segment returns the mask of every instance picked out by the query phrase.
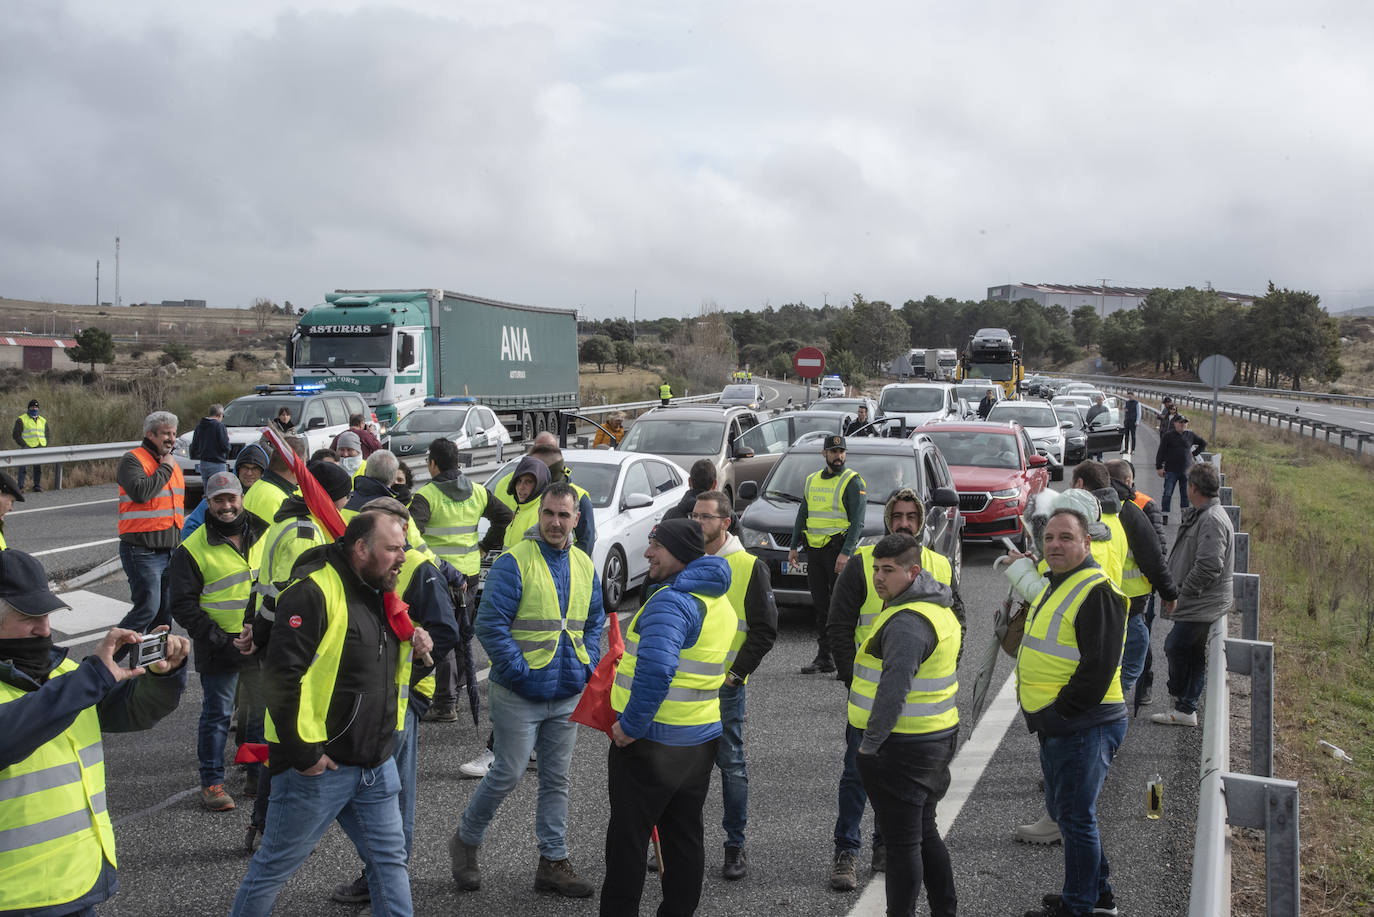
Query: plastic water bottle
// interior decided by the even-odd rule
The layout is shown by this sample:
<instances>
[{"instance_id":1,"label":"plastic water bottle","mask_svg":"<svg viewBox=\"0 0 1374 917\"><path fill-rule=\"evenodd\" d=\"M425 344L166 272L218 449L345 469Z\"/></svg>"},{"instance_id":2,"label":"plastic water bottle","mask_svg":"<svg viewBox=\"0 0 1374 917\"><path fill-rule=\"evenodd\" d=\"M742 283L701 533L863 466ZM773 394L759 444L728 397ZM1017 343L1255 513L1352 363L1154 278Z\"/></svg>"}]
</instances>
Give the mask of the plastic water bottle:
<instances>
[{"instance_id":1,"label":"plastic water bottle","mask_svg":"<svg viewBox=\"0 0 1374 917\"><path fill-rule=\"evenodd\" d=\"M1163 781L1161 775L1155 773L1147 783L1147 818L1154 820L1160 819L1162 813L1163 799Z\"/></svg>"},{"instance_id":2,"label":"plastic water bottle","mask_svg":"<svg viewBox=\"0 0 1374 917\"><path fill-rule=\"evenodd\" d=\"M1319 740L1318 745L1325 753L1334 758L1349 763L1353 763L1353 758L1344 750L1325 740Z\"/></svg>"}]
</instances>

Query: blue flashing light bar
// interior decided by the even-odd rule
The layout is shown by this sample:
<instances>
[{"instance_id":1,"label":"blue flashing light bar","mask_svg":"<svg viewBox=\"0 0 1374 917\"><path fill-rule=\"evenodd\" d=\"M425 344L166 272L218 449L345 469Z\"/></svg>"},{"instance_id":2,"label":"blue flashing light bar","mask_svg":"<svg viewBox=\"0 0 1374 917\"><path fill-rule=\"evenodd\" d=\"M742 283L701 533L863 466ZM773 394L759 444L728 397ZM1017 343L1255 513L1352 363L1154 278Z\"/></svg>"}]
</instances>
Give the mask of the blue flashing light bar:
<instances>
[{"instance_id":1,"label":"blue flashing light bar","mask_svg":"<svg viewBox=\"0 0 1374 917\"><path fill-rule=\"evenodd\" d=\"M476 404L476 399L469 396L454 396L452 397L441 398L429 397L425 398L423 404L427 406L434 405L457 405Z\"/></svg>"},{"instance_id":2,"label":"blue flashing light bar","mask_svg":"<svg viewBox=\"0 0 1374 917\"><path fill-rule=\"evenodd\" d=\"M254 387L254 391L261 394L305 393L325 390L326 386L324 383L299 383L297 384L259 384Z\"/></svg>"}]
</instances>

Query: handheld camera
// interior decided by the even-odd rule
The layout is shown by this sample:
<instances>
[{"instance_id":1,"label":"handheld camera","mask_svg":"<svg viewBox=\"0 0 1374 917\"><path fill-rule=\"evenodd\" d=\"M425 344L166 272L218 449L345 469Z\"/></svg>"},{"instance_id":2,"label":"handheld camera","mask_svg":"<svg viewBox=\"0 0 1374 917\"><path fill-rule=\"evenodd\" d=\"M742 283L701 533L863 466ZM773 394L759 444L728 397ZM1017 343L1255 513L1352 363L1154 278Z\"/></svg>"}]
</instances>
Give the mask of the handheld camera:
<instances>
[{"instance_id":1,"label":"handheld camera","mask_svg":"<svg viewBox=\"0 0 1374 917\"><path fill-rule=\"evenodd\" d=\"M145 634L137 644L129 644L125 648L127 654L124 659L124 666L131 669L149 665L165 659L167 652L167 631Z\"/></svg>"}]
</instances>

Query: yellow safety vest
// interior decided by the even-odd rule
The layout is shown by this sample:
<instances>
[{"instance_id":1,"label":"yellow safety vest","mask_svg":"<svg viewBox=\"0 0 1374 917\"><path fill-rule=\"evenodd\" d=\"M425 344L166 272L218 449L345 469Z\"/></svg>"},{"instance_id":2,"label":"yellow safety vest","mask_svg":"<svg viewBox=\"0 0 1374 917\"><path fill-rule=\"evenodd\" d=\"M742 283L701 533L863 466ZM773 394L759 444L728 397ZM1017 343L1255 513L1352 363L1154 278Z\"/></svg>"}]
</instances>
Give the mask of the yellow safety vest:
<instances>
[{"instance_id":1,"label":"yellow safety vest","mask_svg":"<svg viewBox=\"0 0 1374 917\"><path fill-rule=\"evenodd\" d=\"M912 676L902 711L893 729L893 733L924 734L940 731L958 725L959 718L955 700L958 690L957 663L961 641L961 626L950 608L927 602L911 602L883 609L864 643L858 647L848 702L848 722L859 730L867 727L882 670L882 660L872 654L871 640L892 616L905 609L923 616L936 631L937 645Z\"/></svg>"},{"instance_id":2,"label":"yellow safety vest","mask_svg":"<svg viewBox=\"0 0 1374 917\"><path fill-rule=\"evenodd\" d=\"M406 534L407 544L412 547L427 549L426 543L413 518L407 518ZM346 525L359 514L360 510L340 509L340 516Z\"/></svg>"},{"instance_id":3,"label":"yellow safety vest","mask_svg":"<svg viewBox=\"0 0 1374 917\"><path fill-rule=\"evenodd\" d=\"M856 648L861 646L872 632L877 618L883 607L883 602L872 587L874 567L874 562L872 554L874 545L866 545L856 549L855 554L862 563L867 590L865 599L860 608L860 613L854 635ZM952 588L952 565L942 554L922 545L921 552L921 566L924 571L930 572L937 581Z\"/></svg>"},{"instance_id":4,"label":"yellow safety vest","mask_svg":"<svg viewBox=\"0 0 1374 917\"><path fill-rule=\"evenodd\" d=\"M35 419L24 413L19 419L22 425L21 436L25 448L32 448L45 447L47 443L46 431L47 419L41 416Z\"/></svg>"},{"instance_id":5,"label":"yellow safety vest","mask_svg":"<svg viewBox=\"0 0 1374 917\"><path fill-rule=\"evenodd\" d=\"M348 627L347 594L341 579L331 564L326 562L306 578L314 582L323 594L326 626L313 660L300 680L300 695L296 726L297 734L302 742L323 743L328 741L327 720ZM397 673L398 703L397 730L403 729L406 703L408 699L411 645L410 641L399 642ZM279 738L269 709L265 716L264 733L268 742L278 742ZM383 632L390 634L390 628L383 622Z\"/></svg>"},{"instance_id":6,"label":"yellow safety vest","mask_svg":"<svg viewBox=\"0 0 1374 917\"><path fill-rule=\"evenodd\" d=\"M508 551L514 548L525 539L525 533L530 529L538 525L540 499L536 496L525 503L517 505L513 518L507 528L503 541L503 548Z\"/></svg>"},{"instance_id":7,"label":"yellow safety vest","mask_svg":"<svg viewBox=\"0 0 1374 917\"><path fill-rule=\"evenodd\" d=\"M503 476L497 481L492 490L492 495L502 502L510 509L514 512L518 507L515 498L509 491L509 486L513 477L513 471Z\"/></svg>"},{"instance_id":8,"label":"yellow safety vest","mask_svg":"<svg viewBox=\"0 0 1374 917\"><path fill-rule=\"evenodd\" d=\"M435 674L432 670L412 687L409 683L413 662L408 651L403 657L397 671L397 681L400 700L398 715L398 729L403 731L410 692L417 694L427 701L432 699L436 685ZM422 544L419 548L407 547L406 556L394 592L399 597L403 599L411 584L415 574L424 563L433 564L437 557ZM421 623L412 616L412 622L418 626ZM408 641L405 646L411 646Z\"/></svg>"},{"instance_id":9,"label":"yellow safety vest","mask_svg":"<svg viewBox=\"0 0 1374 917\"><path fill-rule=\"evenodd\" d=\"M1128 549L1126 556L1120 585L1123 593L1128 599L1146 595L1153 591L1153 586L1140 568L1132 551Z\"/></svg>"},{"instance_id":10,"label":"yellow safety vest","mask_svg":"<svg viewBox=\"0 0 1374 917\"><path fill-rule=\"evenodd\" d=\"M668 399L672 397L671 386L665 383L660 385L659 390L659 395L660 399Z\"/></svg>"},{"instance_id":11,"label":"yellow safety vest","mask_svg":"<svg viewBox=\"0 0 1374 917\"><path fill-rule=\"evenodd\" d=\"M530 669L542 669L554 659L560 639L565 633L571 641L577 657L584 664L590 664L590 657L583 641L583 637L591 601L594 572L592 562L585 552L569 550L570 579L566 617L562 612L552 575L544 559L537 539L524 539L508 552L517 565L521 578L521 599L509 632Z\"/></svg>"},{"instance_id":12,"label":"yellow safety vest","mask_svg":"<svg viewBox=\"0 0 1374 917\"><path fill-rule=\"evenodd\" d=\"M1075 620L1083 600L1093 588L1105 582L1120 595L1120 590L1112 583L1103 570L1097 567L1088 567L1071 574L1052 591L1047 584L1042 590L1028 616L1016 663L1018 698L1023 709L1033 713L1051 705L1077 668L1080 657L1076 641ZM1120 676L1119 656L1117 668L1101 703L1124 702Z\"/></svg>"},{"instance_id":13,"label":"yellow safety vest","mask_svg":"<svg viewBox=\"0 0 1374 917\"><path fill-rule=\"evenodd\" d=\"M313 547L331 543L323 524L311 515L277 521L264 533L259 542L263 547L257 580L253 589L265 598L274 601L291 580L290 574L295 563L304 552ZM274 610L260 602L258 614L268 621L275 620Z\"/></svg>"},{"instance_id":14,"label":"yellow safety vest","mask_svg":"<svg viewBox=\"0 0 1374 917\"><path fill-rule=\"evenodd\" d=\"M434 482L422 486L416 495L425 497L431 511L430 518L423 535L432 551L467 576L477 575L480 568L480 553L478 549L478 521L484 512L488 498L487 490L479 485L474 486L470 497L462 502L451 499Z\"/></svg>"},{"instance_id":15,"label":"yellow safety vest","mask_svg":"<svg viewBox=\"0 0 1374 917\"><path fill-rule=\"evenodd\" d=\"M822 476L823 472L817 471L807 477L804 489L807 508L807 517L804 534L808 545L813 548L819 548L825 545L830 538L848 528L849 522L843 503L843 495L850 480L859 476L852 469L846 468L839 474L828 478ZM860 486L865 486L860 477Z\"/></svg>"},{"instance_id":16,"label":"yellow safety vest","mask_svg":"<svg viewBox=\"0 0 1374 917\"><path fill-rule=\"evenodd\" d=\"M7 544L5 540L3 535L3 531L0 531L0 550L7 550Z\"/></svg>"},{"instance_id":17,"label":"yellow safety vest","mask_svg":"<svg viewBox=\"0 0 1374 917\"><path fill-rule=\"evenodd\" d=\"M249 546L246 558L230 543L208 544L208 525L201 525L182 545L196 563L204 582L199 599L199 608L225 632L237 636L243 630L245 613L251 598L262 557L264 544L261 538Z\"/></svg>"},{"instance_id":18,"label":"yellow safety vest","mask_svg":"<svg viewBox=\"0 0 1374 917\"><path fill-rule=\"evenodd\" d=\"M114 834L106 806L105 770L99 718L95 703L82 709L70 726L24 759L0 770L0 912L22 912L71 902L89 892L100 875L102 859L116 867ZM0 681L0 704L18 700L29 692ZM63 676L79 666L65 659L50 673L50 679Z\"/></svg>"},{"instance_id":19,"label":"yellow safety vest","mask_svg":"<svg viewBox=\"0 0 1374 917\"><path fill-rule=\"evenodd\" d=\"M677 666L667 693L652 721L666 725L704 725L720 721L719 691L728 670L731 644L737 632L736 616L725 596L711 596L689 593L706 607L697 641L681 649ZM635 615L624 635L625 647L611 691L611 705L616 712L623 712L629 701L636 665L639 636L637 625L647 603Z\"/></svg>"},{"instance_id":20,"label":"yellow safety vest","mask_svg":"<svg viewBox=\"0 0 1374 917\"><path fill-rule=\"evenodd\" d=\"M755 556L745 550L739 550L723 557L730 567L730 585L725 596L737 618L736 631L732 639L726 665L732 664L747 637L748 627L745 601L755 568Z\"/></svg>"},{"instance_id":21,"label":"yellow safety vest","mask_svg":"<svg viewBox=\"0 0 1374 917\"><path fill-rule=\"evenodd\" d=\"M1107 554L1107 563L1098 562L1114 585L1120 589L1124 581L1124 570L1129 548L1124 529L1117 514L1103 512L1101 519L1111 533L1111 539L1105 543Z\"/></svg>"},{"instance_id":22,"label":"yellow safety vest","mask_svg":"<svg viewBox=\"0 0 1374 917\"><path fill-rule=\"evenodd\" d=\"M295 487L289 494L272 482L259 481L243 494L243 508L256 516L269 526L273 524L277 513L288 496L300 496L299 489Z\"/></svg>"}]
</instances>

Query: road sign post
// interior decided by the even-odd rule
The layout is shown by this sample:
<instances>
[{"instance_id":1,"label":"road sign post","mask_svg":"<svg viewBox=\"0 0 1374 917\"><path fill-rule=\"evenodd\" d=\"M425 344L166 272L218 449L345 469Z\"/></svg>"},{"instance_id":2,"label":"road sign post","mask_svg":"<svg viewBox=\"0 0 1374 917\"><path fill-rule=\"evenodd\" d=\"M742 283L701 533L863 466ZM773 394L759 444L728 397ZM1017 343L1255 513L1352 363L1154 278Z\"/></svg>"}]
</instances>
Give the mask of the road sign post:
<instances>
[{"instance_id":1,"label":"road sign post","mask_svg":"<svg viewBox=\"0 0 1374 917\"><path fill-rule=\"evenodd\" d=\"M1232 361L1224 355L1215 354L1202 359L1198 369L1199 379L1212 389L1212 414L1211 441L1215 441L1220 388L1230 384L1235 374L1235 367Z\"/></svg>"},{"instance_id":2,"label":"road sign post","mask_svg":"<svg viewBox=\"0 0 1374 917\"><path fill-rule=\"evenodd\" d=\"M806 380L806 389L804 406L809 407L811 400L811 380L817 379L823 374L825 366L825 358L823 352L817 348L808 346L798 350L793 359L793 366L798 376Z\"/></svg>"}]
</instances>

